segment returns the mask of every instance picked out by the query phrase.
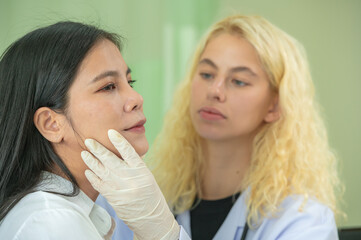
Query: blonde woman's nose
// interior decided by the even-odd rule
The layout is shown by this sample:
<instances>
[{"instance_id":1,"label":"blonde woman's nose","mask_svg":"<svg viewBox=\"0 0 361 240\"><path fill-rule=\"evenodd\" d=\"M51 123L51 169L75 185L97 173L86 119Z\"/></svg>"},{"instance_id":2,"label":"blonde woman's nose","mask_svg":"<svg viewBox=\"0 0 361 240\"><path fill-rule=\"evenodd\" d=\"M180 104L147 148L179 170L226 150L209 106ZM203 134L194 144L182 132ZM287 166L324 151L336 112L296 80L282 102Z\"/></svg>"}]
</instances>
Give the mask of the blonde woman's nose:
<instances>
[{"instance_id":1,"label":"blonde woman's nose","mask_svg":"<svg viewBox=\"0 0 361 240\"><path fill-rule=\"evenodd\" d=\"M208 96L210 99L214 99L218 101L222 102L226 100L225 85L225 81L224 81L220 79L216 79L209 87L208 92Z\"/></svg>"}]
</instances>

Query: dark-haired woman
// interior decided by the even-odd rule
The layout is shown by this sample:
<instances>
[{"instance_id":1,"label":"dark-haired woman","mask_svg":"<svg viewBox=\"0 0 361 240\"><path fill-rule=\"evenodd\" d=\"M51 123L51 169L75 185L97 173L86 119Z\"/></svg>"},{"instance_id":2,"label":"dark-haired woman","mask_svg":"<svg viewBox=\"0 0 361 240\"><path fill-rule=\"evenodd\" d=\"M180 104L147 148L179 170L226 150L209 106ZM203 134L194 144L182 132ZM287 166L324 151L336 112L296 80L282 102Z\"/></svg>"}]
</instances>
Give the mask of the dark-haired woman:
<instances>
[{"instance_id":1,"label":"dark-haired woman","mask_svg":"<svg viewBox=\"0 0 361 240\"><path fill-rule=\"evenodd\" d=\"M110 239L115 226L114 221L105 210L93 203L99 194L90 184L83 173L87 167L81 159L81 151L85 149L84 138L93 138L111 150L116 151L106 135L107 129L111 128L121 132L135 148L138 154L143 155L149 148L145 137L143 107L143 98L131 88L133 82L129 69L120 52L121 46L117 36L92 26L71 22L59 22L59 23L32 31L12 44L2 56L0 64L0 223L0 239ZM176 235L180 229L175 229Z\"/></svg>"}]
</instances>

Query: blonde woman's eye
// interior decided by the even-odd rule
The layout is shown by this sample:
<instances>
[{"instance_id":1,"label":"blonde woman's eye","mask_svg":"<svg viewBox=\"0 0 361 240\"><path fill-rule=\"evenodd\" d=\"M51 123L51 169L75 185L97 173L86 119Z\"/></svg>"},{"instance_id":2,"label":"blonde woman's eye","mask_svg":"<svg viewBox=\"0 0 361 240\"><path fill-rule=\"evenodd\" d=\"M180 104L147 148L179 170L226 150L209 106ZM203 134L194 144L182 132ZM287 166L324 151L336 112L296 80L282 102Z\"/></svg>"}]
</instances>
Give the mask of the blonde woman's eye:
<instances>
[{"instance_id":1,"label":"blonde woman's eye","mask_svg":"<svg viewBox=\"0 0 361 240\"><path fill-rule=\"evenodd\" d=\"M213 75L208 73L200 73L200 76L204 79L209 80L207 79L212 79L213 77Z\"/></svg>"},{"instance_id":2,"label":"blonde woman's eye","mask_svg":"<svg viewBox=\"0 0 361 240\"><path fill-rule=\"evenodd\" d=\"M235 85L240 86L245 86L248 84L240 80L234 79L233 82Z\"/></svg>"}]
</instances>

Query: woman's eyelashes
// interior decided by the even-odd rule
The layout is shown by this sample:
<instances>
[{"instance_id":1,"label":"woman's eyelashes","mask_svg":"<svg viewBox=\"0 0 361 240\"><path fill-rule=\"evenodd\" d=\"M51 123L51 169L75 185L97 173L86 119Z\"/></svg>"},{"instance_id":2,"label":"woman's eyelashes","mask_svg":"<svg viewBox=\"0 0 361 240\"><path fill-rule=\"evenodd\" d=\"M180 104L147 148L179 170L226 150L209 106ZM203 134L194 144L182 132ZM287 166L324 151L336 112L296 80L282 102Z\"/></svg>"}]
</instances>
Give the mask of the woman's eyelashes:
<instances>
[{"instance_id":1,"label":"woman's eyelashes","mask_svg":"<svg viewBox=\"0 0 361 240\"><path fill-rule=\"evenodd\" d=\"M133 88L136 81L137 80L131 80L133 79L129 80L128 79L128 84Z\"/></svg>"},{"instance_id":2,"label":"woman's eyelashes","mask_svg":"<svg viewBox=\"0 0 361 240\"><path fill-rule=\"evenodd\" d=\"M242 80L238 80L241 78L240 77L230 76L225 76L225 79L230 79L233 84L241 86L248 85L247 81ZM206 71L201 71L200 70L199 75L202 79L209 80L211 80L215 78L216 77L216 73L214 73Z\"/></svg>"},{"instance_id":3,"label":"woman's eyelashes","mask_svg":"<svg viewBox=\"0 0 361 240\"><path fill-rule=\"evenodd\" d=\"M214 78L214 75L210 73L204 72L200 72L199 75L200 75L202 79L209 80Z\"/></svg>"},{"instance_id":4,"label":"woman's eyelashes","mask_svg":"<svg viewBox=\"0 0 361 240\"><path fill-rule=\"evenodd\" d=\"M115 89L116 88L116 84L114 83L109 83L103 87L102 88L98 90L98 92L105 91L111 91Z\"/></svg>"},{"instance_id":5,"label":"woman's eyelashes","mask_svg":"<svg viewBox=\"0 0 361 240\"><path fill-rule=\"evenodd\" d=\"M241 87L249 85L249 83L245 81L233 78L228 78L232 84L238 87ZM213 80L215 78L215 74L210 73L206 72L200 72L199 74L202 79L207 80Z\"/></svg>"},{"instance_id":6,"label":"woman's eyelashes","mask_svg":"<svg viewBox=\"0 0 361 240\"><path fill-rule=\"evenodd\" d=\"M232 83L237 86L245 86L249 84L241 80L233 79L232 78Z\"/></svg>"},{"instance_id":7,"label":"woman's eyelashes","mask_svg":"<svg viewBox=\"0 0 361 240\"><path fill-rule=\"evenodd\" d=\"M113 90L117 88L117 84L115 83L109 83L107 84L103 87L98 90L97 92L108 92ZM136 80L127 80L127 82L129 85L129 86L133 88L134 86L134 82L135 84Z\"/></svg>"}]
</instances>

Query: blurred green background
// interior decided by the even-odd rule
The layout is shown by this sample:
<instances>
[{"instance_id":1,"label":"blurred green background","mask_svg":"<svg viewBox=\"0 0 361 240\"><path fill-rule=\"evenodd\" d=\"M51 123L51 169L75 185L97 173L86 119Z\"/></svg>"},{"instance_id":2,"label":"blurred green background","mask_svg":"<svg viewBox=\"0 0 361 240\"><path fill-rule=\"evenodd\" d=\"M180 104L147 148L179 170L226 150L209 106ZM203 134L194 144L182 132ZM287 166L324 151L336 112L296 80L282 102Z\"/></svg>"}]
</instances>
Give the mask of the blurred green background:
<instances>
[{"instance_id":1,"label":"blurred green background","mask_svg":"<svg viewBox=\"0 0 361 240\"><path fill-rule=\"evenodd\" d=\"M342 179L346 186L343 208L349 219L339 222L339 226L349 227L361 225L361 105L361 0L307 0L299 1L277 0L270 1L244 0L167 0L102 0L0 0L0 53L4 51L9 44L26 33L38 27L47 25L60 20L75 20L95 24L110 31L119 33L127 39L123 53L125 60L133 71L133 78L138 80L135 87L144 97L144 110L148 121L146 125L148 139L151 145L160 130L164 114L169 106L175 87L184 75L189 58L197 42L211 24L227 15L236 13L261 15L303 43L307 51L318 98L323 108L323 114L329 131L330 143L337 153L341 163L340 170Z\"/></svg>"}]
</instances>

